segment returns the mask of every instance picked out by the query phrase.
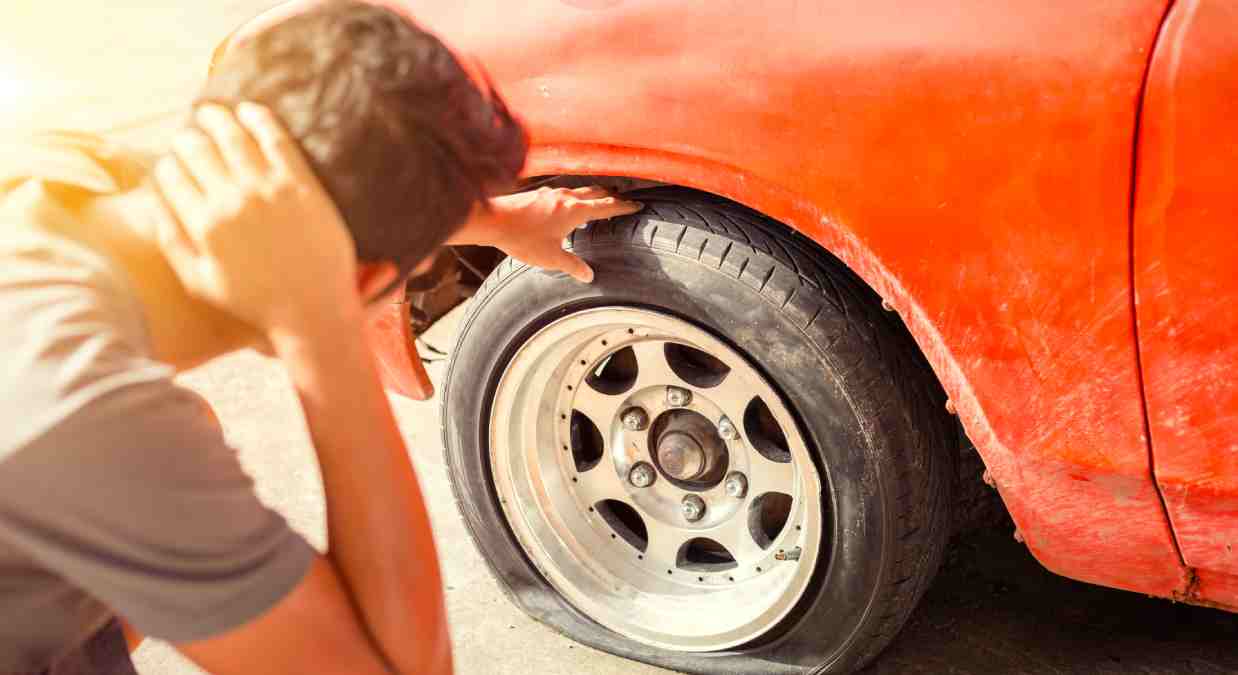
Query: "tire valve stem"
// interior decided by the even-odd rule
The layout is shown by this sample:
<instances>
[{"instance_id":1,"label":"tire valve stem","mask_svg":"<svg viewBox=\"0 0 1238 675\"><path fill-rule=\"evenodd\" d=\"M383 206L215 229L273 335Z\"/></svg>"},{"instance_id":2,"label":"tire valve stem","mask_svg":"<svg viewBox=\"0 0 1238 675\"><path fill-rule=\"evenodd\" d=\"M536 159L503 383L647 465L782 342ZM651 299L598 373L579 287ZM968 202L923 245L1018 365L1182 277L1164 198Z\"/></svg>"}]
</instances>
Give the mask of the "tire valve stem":
<instances>
[{"instance_id":1,"label":"tire valve stem","mask_svg":"<svg viewBox=\"0 0 1238 675\"><path fill-rule=\"evenodd\" d=\"M780 550L775 554L774 559L780 561L797 561L801 558L802 551L801 547L796 547L789 550Z\"/></svg>"}]
</instances>

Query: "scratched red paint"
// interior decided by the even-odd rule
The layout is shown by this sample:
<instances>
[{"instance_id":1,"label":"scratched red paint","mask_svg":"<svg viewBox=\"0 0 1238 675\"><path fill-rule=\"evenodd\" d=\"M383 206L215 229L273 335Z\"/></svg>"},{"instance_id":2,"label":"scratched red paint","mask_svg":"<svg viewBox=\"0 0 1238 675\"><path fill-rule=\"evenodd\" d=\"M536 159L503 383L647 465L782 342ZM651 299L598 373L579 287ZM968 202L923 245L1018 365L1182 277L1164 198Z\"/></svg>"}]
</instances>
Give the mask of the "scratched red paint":
<instances>
[{"instance_id":1,"label":"scratched red paint","mask_svg":"<svg viewBox=\"0 0 1238 675\"><path fill-rule=\"evenodd\" d=\"M1141 128L1135 238L1135 262L1140 344L1156 473L1186 564L1198 569L1198 598L1238 608L1238 496L1238 194L1234 170L1238 165L1238 46L1238 5L1220 0L1179 0L1166 24L1150 69Z\"/></svg>"},{"instance_id":2,"label":"scratched red paint","mask_svg":"<svg viewBox=\"0 0 1238 675\"><path fill-rule=\"evenodd\" d=\"M1065 576L1149 594L1238 607L1238 580L1184 566L1154 480L1144 423L1131 277L1131 177L1141 86L1168 0L1089 0L1062 6L1032 0L908 3L897 0L829 3L649 0L575 7L559 0L444 2L403 0L413 16L480 60L533 134L527 175L584 174L640 177L707 190L744 203L807 234L848 264L899 311L953 400L1031 551L1045 566ZM1211 464L1186 466L1186 484L1238 486L1238 469L1212 456ZM1217 466L1229 472L1221 481L1204 481ZM1153 396L1153 440L1162 430ZM1228 104L1213 120L1238 119ZM1228 419L1232 448L1235 404Z\"/></svg>"}]
</instances>

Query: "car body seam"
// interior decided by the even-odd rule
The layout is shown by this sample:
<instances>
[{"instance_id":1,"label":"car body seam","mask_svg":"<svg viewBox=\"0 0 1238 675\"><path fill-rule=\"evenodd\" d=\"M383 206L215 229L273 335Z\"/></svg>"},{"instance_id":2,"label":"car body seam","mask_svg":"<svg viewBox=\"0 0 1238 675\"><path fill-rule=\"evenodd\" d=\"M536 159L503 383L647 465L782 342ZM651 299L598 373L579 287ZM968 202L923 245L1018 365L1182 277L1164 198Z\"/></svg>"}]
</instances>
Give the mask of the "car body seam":
<instances>
[{"instance_id":1,"label":"car body seam","mask_svg":"<svg viewBox=\"0 0 1238 675\"><path fill-rule=\"evenodd\" d=\"M1169 526L1170 539L1183 566L1184 597L1189 597L1195 593L1197 584L1195 570L1187 565L1156 472L1156 463L1151 428L1138 321L1138 289L1136 281L1136 223L1138 196L1139 155L1143 113L1152 65L1170 17L1177 4L1176 0L1168 0L1148 50L1136 102L1131 151L1128 217L1128 276L1131 328L1135 346L1136 381L1143 428L1143 433L1148 459L1149 474L1166 522Z\"/></svg>"}]
</instances>

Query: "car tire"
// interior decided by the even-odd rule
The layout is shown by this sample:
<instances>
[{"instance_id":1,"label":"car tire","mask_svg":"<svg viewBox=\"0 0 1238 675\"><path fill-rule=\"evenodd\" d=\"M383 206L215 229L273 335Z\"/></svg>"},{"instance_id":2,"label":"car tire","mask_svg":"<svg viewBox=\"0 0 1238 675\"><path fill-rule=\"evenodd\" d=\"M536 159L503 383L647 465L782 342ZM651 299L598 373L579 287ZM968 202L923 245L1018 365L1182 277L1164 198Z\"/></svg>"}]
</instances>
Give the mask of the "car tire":
<instances>
[{"instance_id":1,"label":"car tire","mask_svg":"<svg viewBox=\"0 0 1238 675\"><path fill-rule=\"evenodd\" d=\"M596 280L588 285L508 259L483 283L463 321L443 390L443 428L447 462L458 505L475 543L511 600L533 618L586 645L639 661L689 673L848 673L868 664L898 634L938 569L949 534L957 445L941 388L896 314L881 310L881 300L846 267L806 239L737 204L684 190L662 188L631 194L647 206L640 214L594 223L574 233L566 244L595 268ZM747 569L753 589L774 573L799 580L793 605L779 605L778 621L741 644L702 649L691 626L682 627L686 649L676 647L677 624L651 639L623 627L623 614L648 608L586 593L596 574L573 575L571 550L558 555L552 536L543 547L529 522L585 518L578 514L536 514L537 508L511 504L526 487L496 473L496 463L516 462L508 473L524 471L520 453L495 454L515 425L533 422L497 414L496 394L537 386L557 374L530 369L510 384L504 375L550 327L576 320L576 330L602 330L579 318L592 311L599 317L642 317L671 322L751 366L753 382L765 381L794 420L782 433L802 443L807 453L793 461L797 476L817 477L819 490L794 488L808 521L820 522L820 537L802 559L759 574ZM632 603L659 602L657 593L645 593L641 567L615 571L638 587L615 595ZM673 608L692 607L691 577L682 595L676 586ZM527 484L559 485L556 468ZM593 555L601 545L582 538L581 555ZM744 425L740 441L756 446L756 432ZM715 586L704 585L698 597L712 601ZM607 553L590 564L611 565L615 556ZM581 468L577 457L575 468L564 458L564 477ZM661 458L666 446L652 444L648 452ZM771 593L755 593L755 601L770 602ZM695 390L705 406L709 389ZM777 535L794 544L784 525Z\"/></svg>"}]
</instances>

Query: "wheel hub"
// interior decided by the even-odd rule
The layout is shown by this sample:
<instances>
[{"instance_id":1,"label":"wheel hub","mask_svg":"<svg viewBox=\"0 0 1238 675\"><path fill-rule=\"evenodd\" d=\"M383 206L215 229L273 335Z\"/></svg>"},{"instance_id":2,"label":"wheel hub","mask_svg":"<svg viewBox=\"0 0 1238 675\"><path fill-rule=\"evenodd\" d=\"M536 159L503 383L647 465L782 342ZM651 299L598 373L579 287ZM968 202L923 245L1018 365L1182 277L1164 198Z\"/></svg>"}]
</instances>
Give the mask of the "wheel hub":
<instances>
[{"instance_id":1,"label":"wheel hub","mask_svg":"<svg viewBox=\"0 0 1238 675\"><path fill-rule=\"evenodd\" d=\"M672 478L685 481L697 478L704 473L706 466L705 452L697 441L686 433L675 431L664 434L658 445L658 459L663 471Z\"/></svg>"},{"instance_id":2,"label":"wheel hub","mask_svg":"<svg viewBox=\"0 0 1238 675\"><path fill-rule=\"evenodd\" d=\"M652 430L656 451L656 462L663 474L684 489L697 491L711 488L724 476L729 459L727 445L709 419L696 410L677 408L665 412L655 423ZM712 406L712 402L707 395L696 396L696 405L700 407Z\"/></svg>"}]
</instances>

